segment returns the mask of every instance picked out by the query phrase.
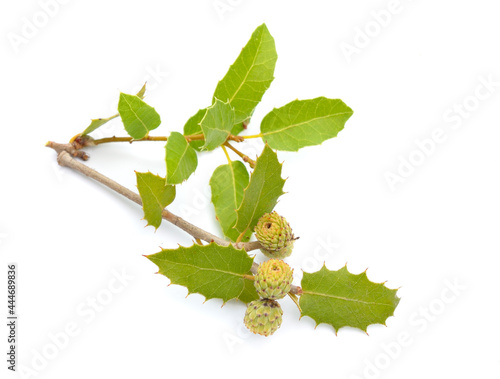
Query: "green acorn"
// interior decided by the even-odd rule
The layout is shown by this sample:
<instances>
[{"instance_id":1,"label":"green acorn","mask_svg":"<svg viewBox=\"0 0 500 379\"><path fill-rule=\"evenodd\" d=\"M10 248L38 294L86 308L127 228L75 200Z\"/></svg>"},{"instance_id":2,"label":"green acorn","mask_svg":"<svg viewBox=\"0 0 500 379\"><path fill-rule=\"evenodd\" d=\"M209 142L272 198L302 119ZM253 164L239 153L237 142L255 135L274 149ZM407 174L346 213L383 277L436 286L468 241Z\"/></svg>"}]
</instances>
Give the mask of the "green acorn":
<instances>
[{"instance_id":1,"label":"green acorn","mask_svg":"<svg viewBox=\"0 0 500 379\"><path fill-rule=\"evenodd\" d=\"M255 228L256 237L263 247L261 250L267 257L282 259L291 255L295 238L289 224L285 218L274 212L264 214L259 220Z\"/></svg>"},{"instance_id":2,"label":"green acorn","mask_svg":"<svg viewBox=\"0 0 500 379\"><path fill-rule=\"evenodd\" d=\"M293 269L283 261L278 259L271 259L260 264L256 275L255 276L254 284L258 294L262 298L276 300L284 298L289 291L293 280Z\"/></svg>"},{"instance_id":3,"label":"green acorn","mask_svg":"<svg viewBox=\"0 0 500 379\"><path fill-rule=\"evenodd\" d=\"M283 312L278 302L267 299L261 299L250 302L245 314L244 321L245 325L252 333L266 336L272 335L281 325Z\"/></svg>"}]
</instances>

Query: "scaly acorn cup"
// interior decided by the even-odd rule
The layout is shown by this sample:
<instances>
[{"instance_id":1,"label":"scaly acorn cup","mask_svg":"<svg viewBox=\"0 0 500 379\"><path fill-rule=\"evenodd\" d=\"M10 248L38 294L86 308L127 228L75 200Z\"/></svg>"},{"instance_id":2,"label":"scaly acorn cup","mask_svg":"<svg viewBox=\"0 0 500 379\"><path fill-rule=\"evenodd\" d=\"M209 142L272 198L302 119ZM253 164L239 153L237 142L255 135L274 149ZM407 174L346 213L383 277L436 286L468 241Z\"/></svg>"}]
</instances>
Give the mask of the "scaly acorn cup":
<instances>
[{"instance_id":1,"label":"scaly acorn cup","mask_svg":"<svg viewBox=\"0 0 500 379\"><path fill-rule=\"evenodd\" d=\"M281 325L283 312L278 302L268 299L261 299L253 301L249 304L245 314L244 321L245 325L252 333L266 336L272 335Z\"/></svg>"},{"instance_id":2,"label":"scaly acorn cup","mask_svg":"<svg viewBox=\"0 0 500 379\"><path fill-rule=\"evenodd\" d=\"M285 218L274 212L264 214L259 220L255 228L256 237L263 247L261 250L263 254L270 258L275 258L282 259L291 255L295 238L289 224Z\"/></svg>"},{"instance_id":3,"label":"scaly acorn cup","mask_svg":"<svg viewBox=\"0 0 500 379\"><path fill-rule=\"evenodd\" d=\"M290 290L293 279L293 269L288 264L281 260L277 259L271 259L260 264L256 275L255 276L254 284L258 294L262 298L276 300L284 298Z\"/></svg>"}]
</instances>

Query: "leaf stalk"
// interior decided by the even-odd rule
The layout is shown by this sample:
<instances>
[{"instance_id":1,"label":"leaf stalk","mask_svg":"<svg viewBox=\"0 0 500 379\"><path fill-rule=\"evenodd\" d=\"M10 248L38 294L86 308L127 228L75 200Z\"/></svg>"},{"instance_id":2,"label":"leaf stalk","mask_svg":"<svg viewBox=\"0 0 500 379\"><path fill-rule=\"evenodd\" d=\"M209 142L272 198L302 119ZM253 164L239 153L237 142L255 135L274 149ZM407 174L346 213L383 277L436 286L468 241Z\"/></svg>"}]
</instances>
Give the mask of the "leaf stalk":
<instances>
[{"instance_id":1,"label":"leaf stalk","mask_svg":"<svg viewBox=\"0 0 500 379\"><path fill-rule=\"evenodd\" d=\"M256 162L238 150L233 146L226 141L222 146L224 146L230 149L243 159L243 161L248 163L252 169L254 169L256 164Z\"/></svg>"}]
</instances>

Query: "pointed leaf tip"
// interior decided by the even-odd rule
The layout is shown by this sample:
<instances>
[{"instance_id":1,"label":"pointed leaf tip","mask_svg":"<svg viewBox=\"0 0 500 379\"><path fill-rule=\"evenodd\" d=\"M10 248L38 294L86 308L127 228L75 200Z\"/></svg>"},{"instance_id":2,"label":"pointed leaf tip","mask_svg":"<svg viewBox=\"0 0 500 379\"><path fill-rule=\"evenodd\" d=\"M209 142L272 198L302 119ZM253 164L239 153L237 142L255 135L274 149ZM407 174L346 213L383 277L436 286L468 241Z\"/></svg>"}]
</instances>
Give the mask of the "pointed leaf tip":
<instances>
[{"instance_id":1,"label":"pointed leaf tip","mask_svg":"<svg viewBox=\"0 0 500 379\"><path fill-rule=\"evenodd\" d=\"M167 185L165 183L165 179L149 172L145 173L136 172L137 183L137 187L143 203L144 218L147 222L147 226L151 225L156 229L160 226L162 219L162 212L165 207L172 203L175 198L176 194L175 186Z\"/></svg>"},{"instance_id":2,"label":"pointed leaf tip","mask_svg":"<svg viewBox=\"0 0 500 379\"><path fill-rule=\"evenodd\" d=\"M308 146L318 145L326 140L337 136L353 113L352 109L339 99L330 99L323 97L319 97L314 99L293 101L280 108L275 108L262 119L261 128L262 140L275 149L285 151L297 151L302 148Z\"/></svg>"},{"instance_id":3,"label":"pointed leaf tip","mask_svg":"<svg viewBox=\"0 0 500 379\"><path fill-rule=\"evenodd\" d=\"M118 117L120 113L118 113L114 115L106 118L102 118L92 119L90 124L83 132L78 134L74 137L72 139L70 142L73 142L74 138L78 137L79 136L84 136L94 131L108 122L113 119ZM146 82L141 89L139 91L136 96L137 96L141 99L143 99L145 94L146 88Z\"/></svg>"},{"instance_id":4,"label":"pointed leaf tip","mask_svg":"<svg viewBox=\"0 0 500 379\"><path fill-rule=\"evenodd\" d=\"M180 247L176 249L166 249L149 257L160 268L160 273L168 277L172 284L178 284L186 287L190 293L199 293L209 300L213 298L219 298L226 302L232 299L243 298L247 299L251 297L244 275L249 273L254 259L249 257L244 250L237 250L231 245L225 247L213 243L206 245L199 245L195 244L190 247Z\"/></svg>"},{"instance_id":5,"label":"pointed leaf tip","mask_svg":"<svg viewBox=\"0 0 500 379\"><path fill-rule=\"evenodd\" d=\"M237 221L235 227L240 233L248 230L252 231L261 216L272 211L276 205L279 197L284 193L283 188L285 181L281 176L282 167L278 161L277 154L267 145L265 145L262 153L257 159L255 168L251 175L249 185L245 190L242 202L237 211Z\"/></svg>"},{"instance_id":6,"label":"pointed leaf tip","mask_svg":"<svg viewBox=\"0 0 500 379\"><path fill-rule=\"evenodd\" d=\"M162 123L159 115L154 108L145 103L138 95L129 95L124 93L120 93L118 107L118 111L127 132L131 137L137 140L146 137L150 131L155 129Z\"/></svg>"},{"instance_id":7,"label":"pointed leaf tip","mask_svg":"<svg viewBox=\"0 0 500 379\"><path fill-rule=\"evenodd\" d=\"M269 87L274 78L274 72L277 59L277 55L274 40L265 24L263 24L256 28L247 44L241 51L237 59L230 67L223 79L218 83L213 97L224 101L228 101L235 110L235 125L244 122L248 123L257 105L261 100L265 92Z\"/></svg>"},{"instance_id":8,"label":"pointed leaf tip","mask_svg":"<svg viewBox=\"0 0 500 379\"><path fill-rule=\"evenodd\" d=\"M346 266L336 271L330 271L324 265L317 273L304 273L301 285L303 292L300 298L299 303L302 309L302 315L312 317L318 324L326 323L332 326L336 330L346 326L358 328L366 332L368 325L385 323L388 317L392 316L399 302L396 291L388 288L382 283L374 283L369 280L365 272L356 275L349 273Z\"/></svg>"}]
</instances>

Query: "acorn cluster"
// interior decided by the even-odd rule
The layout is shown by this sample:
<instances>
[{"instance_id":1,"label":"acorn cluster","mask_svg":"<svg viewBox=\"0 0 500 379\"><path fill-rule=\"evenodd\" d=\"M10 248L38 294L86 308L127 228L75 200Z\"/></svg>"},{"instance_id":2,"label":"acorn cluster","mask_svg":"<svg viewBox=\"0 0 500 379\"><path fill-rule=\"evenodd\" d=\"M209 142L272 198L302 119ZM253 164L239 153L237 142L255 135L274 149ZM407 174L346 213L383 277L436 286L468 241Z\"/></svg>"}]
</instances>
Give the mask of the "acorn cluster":
<instances>
[{"instance_id":1,"label":"acorn cluster","mask_svg":"<svg viewBox=\"0 0 500 379\"><path fill-rule=\"evenodd\" d=\"M268 336L273 334L281 325L283 312L277 300L284 298L290 290L293 279L293 269L281 259L290 255L292 251L294 238L291 228L287 221L276 212L263 215L260 219L255 229L256 237L263 247L261 251L271 259L260 264L254 279L254 284L260 299L252 301L248 306L244 319L245 326L253 333Z\"/></svg>"}]
</instances>

